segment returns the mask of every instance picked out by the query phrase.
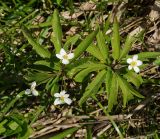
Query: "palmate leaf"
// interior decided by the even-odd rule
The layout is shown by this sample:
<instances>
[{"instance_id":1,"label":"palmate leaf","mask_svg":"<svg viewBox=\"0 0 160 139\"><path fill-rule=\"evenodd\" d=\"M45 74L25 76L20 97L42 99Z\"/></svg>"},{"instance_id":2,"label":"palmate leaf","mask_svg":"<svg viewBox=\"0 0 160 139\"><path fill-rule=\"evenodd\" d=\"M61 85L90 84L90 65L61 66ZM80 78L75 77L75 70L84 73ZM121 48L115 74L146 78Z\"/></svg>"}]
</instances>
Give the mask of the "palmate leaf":
<instances>
[{"instance_id":1,"label":"palmate leaf","mask_svg":"<svg viewBox=\"0 0 160 139\"><path fill-rule=\"evenodd\" d=\"M107 46L106 45L105 39L103 34L102 31L99 30L99 31L96 37L97 39L98 46L101 53L103 57L104 61L108 60L109 56L109 52L107 51L109 51Z\"/></svg>"},{"instance_id":2,"label":"palmate leaf","mask_svg":"<svg viewBox=\"0 0 160 139\"><path fill-rule=\"evenodd\" d=\"M98 29L97 27L95 30L96 31L94 31L90 34L83 40L82 41L77 47L74 52L74 56L75 55L73 59L70 61L72 61L80 56L89 46L93 41L96 35L97 35Z\"/></svg>"},{"instance_id":3,"label":"palmate leaf","mask_svg":"<svg viewBox=\"0 0 160 139\"><path fill-rule=\"evenodd\" d=\"M126 38L124 46L120 55L119 61L124 57L127 55L131 48L133 43L134 43L139 39L137 38L141 38L140 37L144 31L144 29L140 28L138 28L132 31L132 32L128 34L127 38Z\"/></svg>"},{"instance_id":4,"label":"palmate leaf","mask_svg":"<svg viewBox=\"0 0 160 139\"><path fill-rule=\"evenodd\" d=\"M105 81L106 86L106 90L107 96L110 91L111 85L112 76L113 76L111 68L108 68L106 76L106 80L105 78L106 82Z\"/></svg>"},{"instance_id":5,"label":"palmate leaf","mask_svg":"<svg viewBox=\"0 0 160 139\"><path fill-rule=\"evenodd\" d=\"M90 73L94 71L102 70L102 69L106 68L106 65L102 64L98 64L94 63L96 64L94 64L89 65L88 63L88 67L85 69L81 71L76 75L74 79L76 80L74 81L81 82L82 82L86 76Z\"/></svg>"},{"instance_id":6,"label":"palmate leaf","mask_svg":"<svg viewBox=\"0 0 160 139\"><path fill-rule=\"evenodd\" d=\"M113 75L110 81L111 82L111 86L108 94L108 110L106 111L111 112L112 109L115 104L117 104L117 100L118 88L118 82L117 77L113 72Z\"/></svg>"},{"instance_id":7,"label":"palmate leaf","mask_svg":"<svg viewBox=\"0 0 160 139\"><path fill-rule=\"evenodd\" d=\"M112 55L114 59L114 60L118 60L120 55L120 40L119 29L119 25L117 19L117 18L114 19L113 28L113 32L111 41L112 47Z\"/></svg>"},{"instance_id":8,"label":"palmate leaf","mask_svg":"<svg viewBox=\"0 0 160 139\"><path fill-rule=\"evenodd\" d=\"M91 54L91 55L95 57L99 60L102 61L103 64L105 62L105 60L102 55L100 51L96 45L92 44L86 49L88 50L85 50Z\"/></svg>"},{"instance_id":9,"label":"palmate leaf","mask_svg":"<svg viewBox=\"0 0 160 139\"><path fill-rule=\"evenodd\" d=\"M118 82L119 86L122 91L123 101L123 107L126 107L127 102L132 99L133 99L133 95L131 94L130 90L126 84L124 84L128 81L124 82L125 79L123 79L119 76L117 76L118 78Z\"/></svg>"},{"instance_id":10,"label":"palmate leaf","mask_svg":"<svg viewBox=\"0 0 160 139\"><path fill-rule=\"evenodd\" d=\"M145 59L143 60L151 58L156 58L160 56L160 52L142 52L138 54L138 58L141 59Z\"/></svg>"},{"instance_id":11,"label":"palmate leaf","mask_svg":"<svg viewBox=\"0 0 160 139\"><path fill-rule=\"evenodd\" d=\"M73 45L77 42L80 37L80 36L81 35L77 34L72 37L67 38L67 40L64 45L64 49L67 50L68 47Z\"/></svg>"},{"instance_id":12,"label":"palmate leaf","mask_svg":"<svg viewBox=\"0 0 160 139\"><path fill-rule=\"evenodd\" d=\"M55 9L53 15L52 22L52 26L53 32L51 36L51 41L53 42L55 49L56 53L59 53L62 46L62 39L63 33L62 35L62 30L60 22L59 13L57 9Z\"/></svg>"},{"instance_id":13,"label":"palmate leaf","mask_svg":"<svg viewBox=\"0 0 160 139\"><path fill-rule=\"evenodd\" d=\"M130 71L128 73L123 76L128 80L126 81L133 83L137 88L141 85L143 81L142 77L138 74L134 73L136 72Z\"/></svg>"},{"instance_id":14,"label":"palmate leaf","mask_svg":"<svg viewBox=\"0 0 160 139\"><path fill-rule=\"evenodd\" d=\"M134 36L127 36L124 46L124 47L121 53L119 60L120 60L127 55L131 48L133 43L137 40L136 39Z\"/></svg>"},{"instance_id":15,"label":"palmate leaf","mask_svg":"<svg viewBox=\"0 0 160 139\"><path fill-rule=\"evenodd\" d=\"M106 70L103 70L99 72L94 79L87 87L84 94L83 95L79 101L79 105L82 106L82 105L89 97L98 92L99 89L101 85L105 78L106 72Z\"/></svg>"},{"instance_id":16,"label":"palmate leaf","mask_svg":"<svg viewBox=\"0 0 160 139\"><path fill-rule=\"evenodd\" d=\"M121 88L123 96L123 106L125 107L127 102L132 99L133 99L133 95L139 97L140 98L144 98L144 96L140 94L140 93L133 89L131 85L122 77L120 75L116 74L118 78L118 83L120 88Z\"/></svg>"},{"instance_id":17,"label":"palmate leaf","mask_svg":"<svg viewBox=\"0 0 160 139\"><path fill-rule=\"evenodd\" d=\"M34 48L38 55L39 55L44 58L50 58L51 54L47 49L43 48L40 44L36 42L28 30L25 26L22 26L22 31L24 35L30 44L31 44L33 48L33 50Z\"/></svg>"}]
</instances>

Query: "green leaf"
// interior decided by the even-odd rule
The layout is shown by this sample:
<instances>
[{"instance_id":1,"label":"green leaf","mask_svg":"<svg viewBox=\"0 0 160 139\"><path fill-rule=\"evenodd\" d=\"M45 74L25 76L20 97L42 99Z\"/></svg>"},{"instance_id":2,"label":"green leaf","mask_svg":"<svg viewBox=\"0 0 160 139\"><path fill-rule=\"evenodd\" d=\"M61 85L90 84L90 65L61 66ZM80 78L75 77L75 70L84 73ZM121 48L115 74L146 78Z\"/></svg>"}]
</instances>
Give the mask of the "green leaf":
<instances>
[{"instance_id":1,"label":"green leaf","mask_svg":"<svg viewBox=\"0 0 160 139\"><path fill-rule=\"evenodd\" d=\"M92 55L98 59L103 62L105 62L105 61L100 51L96 45L92 44L87 48L87 50L86 51L90 53Z\"/></svg>"},{"instance_id":2,"label":"green leaf","mask_svg":"<svg viewBox=\"0 0 160 139\"><path fill-rule=\"evenodd\" d=\"M72 127L74 128L70 128L63 131L53 137L49 138L50 139L63 139L69 135L69 134L73 135L72 134L80 128L78 127Z\"/></svg>"},{"instance_id":3,"label":"green leaf","mask_svg":"<svg viewBox=\"0 0 160 139\"><path fill-rule=\"evenodd\" d=\"M160 57L158 60L157 58L154 62L155 65L160 65Z\"/></svg>"},{"instance_id":4,"label":"green leaf","mask_svg":"<svg viewBox=\"0 0 160 139\"><path fill-rule=\"evenodd\" d=\"M108 60L109 54L109 52L107 51L109 51L107 46L106 45L105 39L103 34L102 31L99 30L99 31L96 37L97 37L97 41L99 49L103 57L104 61Z\"/></svg>"},{"instance_id":5,"label":"green leaf","mask_svg":"<svg viewBox=\"0 0 160 139\"><path fill-rule=\"evenodd\" d=\"M156 57L160 56L160 52L142 52L138 54L138 58L141 59L155 58L158 58Z\"/></svg>"},{"instance_id":6,"label":"green leaf","mask_svg":"<svg viewBox=\"0 0 160 139\"><path fill-rule=\"evenodd\" d=\"M33 50L34 48L38 55L39 55L44 58L50 58L51 54L48 50L44 48L34 40L34 39L28 30L25 26L22 26L22 31L24 35L28 41L33 47Z\"/></svg>"},{"instance_id":7,"label":"green leaf","mask_svg":"<svg viewBox=\"0 0 160 139\"><path fill-rule=\"evenodd\" d=\"M111 68L108 68L106 76L106 80L105 78L106 82L106 90L107 96L110 91L111 85L112 76L113 76Z\"/></svg>"},{"instance_id":8,"label":"green leaf","mask_svg":"<svg viewBox=\"0 0 160 139\"><path fill-rule=\"evenodd\" d=\"M55 93L57 93L59 90L59 83L57 82L55 82L52 87L51 90L51 96L53 97Z\"/></svg>"},{"instance_id":9,"label":"green leaf","mask_svg":"<svg viewBox=\"0 0 160 139\"><path fill-rule=\"evenodd\" d=\"M117 76L114 74L113 73L112 80L109 82L111 82L111 86L108 99L108 110L106 111L110 112L111 112L111 111L113 107L113 105L117 104L117 100L118 88L118 83Z\"/></svg>"},{"instance_id":10,"label":"green leaf","mask_svg":"<svg viewBox=\"0 0 160 139\"><path fill-rule=\"evenodd\" d=\"M52 26L53 32L51 36L51 40L54 44L54 46L57 54L58 53L59 53L62 46L62 37L63 33L62 35L62 30L60 22L59 13L57 9L55 9L53 15L52 22Z\"/></svg>"},{"instance_id":11,"label":"green leaf","mask_svg":"<svg viewBox=\"0 0 160 139\"><path fill-rule=\"evenodd\" d=\"M28 73L25 77L26 80L31 81L35 81L39 83L37 84L40 84L48 81L53 75L53 74L45 72L37 72L33 71L35 72L28 72Z\"/></svg>"},{"instance_id":12,"label":"green leaf","mask_svg":"<svg viewBox=\"0 0 160 139\"><path fill-rule=\"evenodd\" d=\"M77 47L74 52L75 56L71 61L74 59L78 58L89 46L93 41L96 35L97 35L98 29L97 27L97 29L87 36Z\"/></svg>"},{"instance_id":13,"label":"green leaf","mask_svg":"<svg viewBox=\"0 0 160 139\"><path fill-rule=\"evenodd\" d=\"M123 98L123 106L126 107L126 105L129 100L133 99L133 94L132 96L129 86L128 88L128 84L126 80L119 76L117 76L118 78L118 82L120 89L121 87Z\"/></svg>"},{"instance_id":14,"label":"green leaf","mask_svg":"<svg viewBox=\"0 0 160 139\"><path fill-rule=\"evenodd\" d=\"M129 33L127 37L122 51L119 59L120 60L127 55L132 46L132 44L136 42L142 35L144 31L144 28L143 30L140 26L139 28L137 28L131 32Z\"/></svg>"},{"instance_id":15,"label":"green leaf","mask_svg":"<svg viewBox=\"0 0 160 139\"><path fill-rule=\"evenodd\" d=\"M69 37L64 45L63 49L64 48L66 51L67 49L70 45L72 46L77 42L80 37L80 35L78 34L74 35L76 36L70 37Z\"/></svg>"},{"instance_id":16,"label":"green leaf","mask_svg":"<svg viewBox=\"0 0 160 139\"><path fill-rule=\"evenodd\" d=\"M141 85L143 81L142 77L138 74L134 73L136 72L130 71L128 73L123 76L128 80L126 81L133 83L137 88Z\"/></svg>"},{"instance_id":17,"label":"green leaf","mask_svg":"<svg viewBox=\"0 0 160 139\"><path fill-rule=\"evenodd\" d=\"M111 41L112 47L112 55L114 59L114 60L118 60L120 55L120 38L119 29L119 25L117 21L117 18L114 19L113 28L113 32Z\"/></svg>"},{"instance_id":18,"label":"green leaf","mask_svg":"<svg viewBox=\"0 0 160 139\"><path fill-rule=\"evenodd\" d=\"M51 91L51 96L54 96L54 92L55 94L59 89L59 83L58 85L59 80L59 76L57 76L53 79L52 79L49 81L48 82L46 85L46 87L45 87L48 91L51 90L50 93Z\"/></svg>"},{"instance_id":19,"label":"green leaf","mask_svg":"<svg viewBox=\"0 0 160 139\"><path fill-rule=\"evenodd\" d=\"M3 126L9 121L6 119L4 120L0 123L0 135L6 131L6 128Z\"/></svg>"},{"instance_id":20,"label":"green leaf","mask_svg":"<svg viewBox=\"0 0 160 139\"><path fill-rule=\"evenodd\" d=\"M36 65L42 65L47 67L52 68L51 66L51 62L49 62L45 60L40 60L33 63Z\"/></svg>"},{"instance_id":21,"label":"green leaf","mask_svg":"<svg viewBox=\"0 0 160 139\"><path fill-rule=\"evenodd\" d=\"M87 68L89 63L88 62L83 64L82 64L73 68L70 70L69 71L67 74L71 79L75 74L83 69Z\"/></svg>"},{"instance_id":22,"label":"green leaf","mask_svg":"<svg viewBox=\"0 0 160 139\"><path fill-rule=\"evenodd\" d=\"M99 89L104 79L106 74L106 70L103 70L99 72L95 78L87 87L84 94L83 95L79 101L79 105L82 106L83 103L92 95L98 92Z\"/></svg>"},{"instance_id":23,"label":"green leaf","mask_svg":"<svg viewBox=\"0 0 160 139\"><path fill-rule=\"evenodd\" d=\"M81 71L76 75L74 79L76 80L74 81L81 82L82 82L86 76L90 73L94 71L102 70L102 69L106 68L106 65L102 64L94 64L96 65L92 64L87 66L89 67Z\"/></svg>"},{"instance_id":24,"label":"green leaf","mask_svg":"<svg viewBox=\"0 0 160 139\"><path fill-rule=\"evenodd\" d=\"M133 94L134 95L140 98L144 98L144 96L140 94L140 93L133 89L131 85L122 77L118 75L117 74L118 78L118 83L122 91L123 95L123 104L125 108L127 102L133 98Z\"/></svg>"},{"instance_id":25,"label":"green leaf","mask_svg":"<svg viewBox=\"0 0 160 139\"><path fill-rule=\"evenodd\" d=\"M128 35L125 42L124 46L119 59L120 60L127 55L131 48L133 43L137 40L134 36L130 36Z\"/></svg>"}]
</instances>

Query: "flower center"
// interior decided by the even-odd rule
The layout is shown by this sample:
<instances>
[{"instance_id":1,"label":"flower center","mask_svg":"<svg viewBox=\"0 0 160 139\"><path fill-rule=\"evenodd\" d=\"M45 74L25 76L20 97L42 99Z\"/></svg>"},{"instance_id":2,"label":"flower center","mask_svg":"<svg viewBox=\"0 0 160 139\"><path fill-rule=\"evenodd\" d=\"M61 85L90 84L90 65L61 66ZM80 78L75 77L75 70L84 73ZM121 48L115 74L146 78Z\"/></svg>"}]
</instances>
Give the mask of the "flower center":
<instances>
[{"instance_id":1,"label":"flower center","mask_svg":"<svg viewBox=\"0 0 160 139\"><path fill-rule=\"evenodd\" d=\"M66 53L63 57L64 59L68 59L68 55Z\"/></svg>"},{"instance_id":2,"label":"flower center","mask_svg":"<svg viewBox=\"0 0 160 139\"><path fill-rule=\"evenodd\" d=\"M138 64L136 63L138 62L134 61L132 63L131 61L131 66L134 67Z\"/></svg>"},{"instance_id":3,"label":"flower center","mask_svg":"<svg viewBox=\"0 0 160 139\"><path fill-rule=\"evenodd\" d=\"M63 102L64 100L64 96L61 96L60 98Z\"/></svg>"}]
</instances>

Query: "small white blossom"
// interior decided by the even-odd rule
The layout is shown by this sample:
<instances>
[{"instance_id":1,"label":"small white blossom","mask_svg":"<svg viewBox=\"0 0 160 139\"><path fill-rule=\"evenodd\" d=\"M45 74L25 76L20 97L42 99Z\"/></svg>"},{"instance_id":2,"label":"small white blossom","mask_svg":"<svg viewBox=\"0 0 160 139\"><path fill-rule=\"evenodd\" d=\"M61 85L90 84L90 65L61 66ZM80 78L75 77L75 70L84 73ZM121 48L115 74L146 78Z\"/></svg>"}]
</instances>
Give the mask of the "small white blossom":
<instances>
[{"instance_id":1,"label":"small white blossom","mask_svg":"<svg viewBox=\"0 0 160 139\"><path fill-rule=\"evenodd\" d=\"M54 105L57 105L67 103L69 106L72 102L73 101L69 98L69 94L66 94L66 91L64 90L59 93L55 93L54 95L56 98L54 102Z\"/></svg>"},{"instance_id":2,"label":"small white blossom","mask_svg":"<svg viewBox=\"0 0 160 139\"><path fill-rule=\"evenodd\" d=\"M35 81L31 83L31 85L30 89L26 89L25 92L26 95L30 95L31 94L35 96L38 96L39 94L37 90L35 89L36 85L36 82Z\"/></svg>"},{"instance_id":3,"label":"small white blossom","mask_svg":"<svg viewBox=\"0 0 160 139\"><path fill-rule=\"evenodd\" d=\"M127 59L127 63L130 64L128 67L129 70L134 69L134 70L136 73L140 72L140 70L138 66L141 66L143 64L142 61L138 60L138 55L134 55L133 58L129 58Z\"/></svg>"},{"instance_id":4,"label":"small white blossom","mask_svg":"<svg viewBox=\"0 0 160 139\"><path fill-rule=\"evenodd\" d=\"M60 59L61 59L63 64L69 64L69 60L73 58L74 57L74 53L71 53L67 54L65 50L62 48L61 49L59 54L56 54L56 57Z\"/></svg>"}]
</instances>

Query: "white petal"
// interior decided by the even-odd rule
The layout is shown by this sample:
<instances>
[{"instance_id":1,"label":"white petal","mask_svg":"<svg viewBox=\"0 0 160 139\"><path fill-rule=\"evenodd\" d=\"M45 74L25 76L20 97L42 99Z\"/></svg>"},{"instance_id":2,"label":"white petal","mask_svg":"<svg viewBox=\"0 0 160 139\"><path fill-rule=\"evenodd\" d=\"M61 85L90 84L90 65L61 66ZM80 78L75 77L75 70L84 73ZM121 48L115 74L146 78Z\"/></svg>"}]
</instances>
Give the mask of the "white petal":
<instances>
[{"instance_id":1,"label":"white petal","mask_svg":"<svg viewBox=\"0 0 160 139\"><path fill-rule=\"evenodd\" d=\"M134 71L137 73L141 70L137 67L134 67Z\"/></svg>"},{"instance_id":2,"label":"white petal","mask_svg":"<svg viewBox=\"0 0 160 139\"><path fill-rule=\"evenodd\" d=\"M31 83L31 89L35 89L36 85L36 82L35 81Z\"/></svg>"},{"instance_id":3,"label":"white petal","mask_svg":"<svg viewBox=\"0 0 160 139\"><path fill-rule=\"evenodd\" d=\"M56 54L56 57L60 59L63 59L62 55L58 54Z\"/></svg>"},{"instance_id":4,"label":"white petal","mask_svg":"<svg viewBox=\"0 0 160 139\"><path fill-rule=\"evenodd\" d=\"M69 106L72 102L73 101L69 98L64 98L64 100Z\"/></svg>"},{"instance_id":5,"label":"white petal","mask_svg":"<svg viewBox=\"0 0 160 139\"><path fill-rule=\"evenodd\" d=\"M74 53L69 53L68 55L68 59L72 59L74 57Z\"/></svg>"},{"instance_id":6,"label":"white petal","mask_svg":"<svg viewBox=\"0 0 160 139\"><path fill-rule=\"evenodd\" d=\"M132 68L131 64L130 66L129 64L128 69L131 70Z\"/></svg>"},{"instance_id":7,"label":"white petal","mask_svg":"<svg viewBox=\"0 0 160 139\"><path fill-rule=\"evenodd\" d=\"M128 58L127 61L128 65L129 64L133 61L131 58Z\"/></svg>"},{"instance_id":8,"label":"white petal","mask_svg":"<svg viewBox=\"0 0 160 139\"><path fill-rule=\"evenodd\" d=\"M38 96L39 95L38 91L34 89L33 91L32 89L32 93L34 96Z\"/></svg>"},{"instance_id":9,"label":"white petal","mask_svg":"<svg viewBox=\"0 0 160 139\"><path fill-rule=\"evenodd\" d=\"M62 62L64 64L69 64L69 60L65 59L63 59Z\"/></svg>"},{"instance_id":10,"label":"white petal","mask_svg":"<svg viewBox=\"0 0 160 139\"><path fill-rule=\"evenodd\" d=\"M63 96L64 98L68 98L69 96L69 94L64 94Z\"/></svg>"},{"instance_id":11,"label":"white petal","mask_svg":"<svg viewBox=\"0 0 160 139\"><path fill-rule=\"evenodd\" d=\"M25 92L26 96L27 95L31 94L31 90L30 89L26 89Z\"/></svg>"},{"instance_id":12,"label":"white petal","mask_svg":"<svg viewBox=\"0 0 160 139\"><path fill-rule=\"evenodd\" d=\"M138 59L138 55L134 55L133 58L134 61Z\"/></svg>"},{"instance_id":13,"label":"white petal","mask_svg":"<svg viewBox=\"0 0 160 139\"><path fill-rule=\"evenodd\" d=\"M137 61L137 66L139 66L143 64L142 61L138 60Z\"/></svg>"},{"instance_id":14,"label":"white petal","mask_svg":"<svg viewBox=\"0 0 160 139\"><path fill-rule=\"evenodd\" d=\"M63 89L60 93L61 96L65 95L66 91L64 90Z\"/></svg>"},{"instance_id":15,"label":"white petal","mask_svg":"<svg viewBox=\"0 0 160 139\"><path fill-rule=\"evenodd\" d=\"M54 97L60 97L61 96L60 93L56 93L55 92Z\"/></svg>"},{"instance_id":16,"label":"white petal","mask_svg":"<svg viewBox=\"0 0 160 139\"><path fill-rule=\"evenodd\" d=\"M61 47L60 54L62 56L63 56L67 54L65 50L62 48Z\"/></svg>"},{"instance_id":17,"label":"white petal","mask_svg":"<svg viewBox=\"0 0 160 139\"><path fill-rule=\"evenodd\" d=\"M58 97L56 100L55 98L54 105L58 105L63 103Z\"/></svg>"}]
</instances>

